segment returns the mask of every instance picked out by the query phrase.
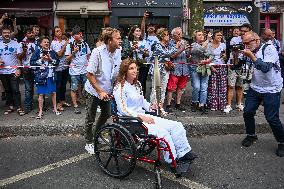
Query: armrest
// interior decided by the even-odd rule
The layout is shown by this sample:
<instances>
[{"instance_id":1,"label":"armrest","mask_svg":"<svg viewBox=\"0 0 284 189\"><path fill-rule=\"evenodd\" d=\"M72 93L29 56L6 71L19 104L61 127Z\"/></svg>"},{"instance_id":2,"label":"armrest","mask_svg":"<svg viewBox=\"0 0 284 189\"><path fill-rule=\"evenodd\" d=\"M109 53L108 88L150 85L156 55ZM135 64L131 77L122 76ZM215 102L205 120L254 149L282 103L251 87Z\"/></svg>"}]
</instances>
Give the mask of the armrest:
<instances>
[{"instance_id":1,"label":"armrest","mask_svg":"<svg viewBox=\"0 0 284 189\"><path fill-rule=\"evenodd\" d=\"M142 122L142 120L141 119L137 117L127 116L118 116L119 120L128 121L135 121Z\"/></svg>"}]
</instances>

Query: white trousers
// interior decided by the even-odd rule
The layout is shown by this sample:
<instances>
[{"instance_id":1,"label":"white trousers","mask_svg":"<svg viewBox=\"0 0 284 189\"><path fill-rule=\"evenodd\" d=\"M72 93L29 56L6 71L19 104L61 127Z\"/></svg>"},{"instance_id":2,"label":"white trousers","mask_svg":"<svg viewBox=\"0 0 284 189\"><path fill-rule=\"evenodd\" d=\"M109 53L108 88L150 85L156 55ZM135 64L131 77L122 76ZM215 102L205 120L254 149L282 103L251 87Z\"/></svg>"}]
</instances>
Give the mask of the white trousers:
<instances>
[{"instance_id":1,"label":"white trousers","mask_svg":"<svg viewBox=\"0 0 284 189\"><path fill-rule=\"evenodd\" d=\"M146 114L148 115L144 115L147 116L154 118L155 124L148 124L144 122L143 123L148 129L148 134L151 134L156 136L160 138L164 138L168 143L171 149L174 159L183 157L185 154L191 151L191 147L188 142L186 135L186 131L183 126L181 122L179 122L162 118ZM171 163L173 161L172 160L169 156L169 152L164 151L164 158L167 163Z\"/></svg>"}]
</instances>

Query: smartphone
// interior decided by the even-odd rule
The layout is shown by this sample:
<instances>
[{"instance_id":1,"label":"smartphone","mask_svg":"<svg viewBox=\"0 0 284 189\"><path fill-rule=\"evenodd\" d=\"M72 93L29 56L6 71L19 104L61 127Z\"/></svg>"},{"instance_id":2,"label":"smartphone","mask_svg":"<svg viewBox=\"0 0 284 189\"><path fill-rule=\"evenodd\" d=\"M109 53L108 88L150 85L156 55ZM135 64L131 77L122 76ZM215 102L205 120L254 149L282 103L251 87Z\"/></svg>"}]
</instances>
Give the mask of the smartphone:
<instances>
[{"instance_id":1,"label":"smartphone","mask_svg":"<svg viewBox=\"0 0 284 189\"><path fill-rule=\"evenodd\" d=\"M153 17L154 13L150 11L147 11L147 13L149 17Z\"/></svg>"}]
</instances>

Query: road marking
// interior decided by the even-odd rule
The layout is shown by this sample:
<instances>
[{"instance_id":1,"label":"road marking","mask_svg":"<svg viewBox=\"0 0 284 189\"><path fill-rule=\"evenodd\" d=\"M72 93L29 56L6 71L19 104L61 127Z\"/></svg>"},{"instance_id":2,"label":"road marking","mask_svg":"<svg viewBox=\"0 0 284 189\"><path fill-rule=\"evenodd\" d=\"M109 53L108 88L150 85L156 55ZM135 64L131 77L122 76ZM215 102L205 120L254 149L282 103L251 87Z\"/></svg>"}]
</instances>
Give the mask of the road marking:
<instances>
[{"instance_id":1,"label":"road marking","mask_svg":"<svg viewBox=\"0 0 284 189\"><path fill-rule=\"evenodd\" d=\"M84 159L91 157L91 155L87 153L83 153L83 154L78 155L61 161L47 165L47 166L42 167L29 171L22 173L12 177L1 180L0 181L0 187L6 186L7 185L12 184L21 180L23 180L31 177L37 175L47 172L60 167L73 163L75 163Z\"/></svg>"},{"instance_id":2,"label":"road marking","mask_svg":"<svg viewBox=\"0 0 284 189\"><path fill-rule=\"evenodd\" d=\"M55 169L58 168L62 167L69 164L75 163L82 160L93 156L87 153L84 153L55 163L50 164L46 166L42 167L13 176L12 177L0 180L0 187L1 187L29 178ZM186 178L184 178L176 179L174 175L170 172L165 170L161 170L161 175L171 181L179 183L179 184L191 189L211 189L207 187L201 184L194 182ZM138 160L137 165L151 172L154 172L151 164L144 163L139 161Z\"/></svg>"},{"instance_id":3,"label":"road marking","mask_svg":"<svg viewBox=\"0 0 284 189\"><path fill-rule=\"evenodd\" d=\"M195 182L183 177L181 178L175 178L175 175L172 173L163 169L161 169L161 175L165 178L174 182L176 182L190 189L210 189L210 188L196 182ZM153 165L140 162L137 162L136 164L141 167L151 172L155 172L153 170Z\"/></svg>"}]
</instances>

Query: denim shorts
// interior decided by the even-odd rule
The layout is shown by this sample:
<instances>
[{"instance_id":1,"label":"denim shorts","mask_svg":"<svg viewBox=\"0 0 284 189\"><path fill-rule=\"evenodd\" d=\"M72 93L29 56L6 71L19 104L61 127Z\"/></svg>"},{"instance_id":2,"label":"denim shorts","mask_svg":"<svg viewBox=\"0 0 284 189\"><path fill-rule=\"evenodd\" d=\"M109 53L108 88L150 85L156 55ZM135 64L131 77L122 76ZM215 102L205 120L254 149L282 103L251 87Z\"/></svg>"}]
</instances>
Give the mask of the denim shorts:
<instances>
[{"instance_id":1,"label":"denim shorts","mask_svg":"<svg viewBox=\"0 0 284 189\"><path fill-rule=\"evenodd\" d=\"M78 90L78 86L80 82L82 87L83 88L87 79L86 74L81 74L79 75L71 75L71 89L72 91L76 91Z\"/></svg>"}]
</instances>

